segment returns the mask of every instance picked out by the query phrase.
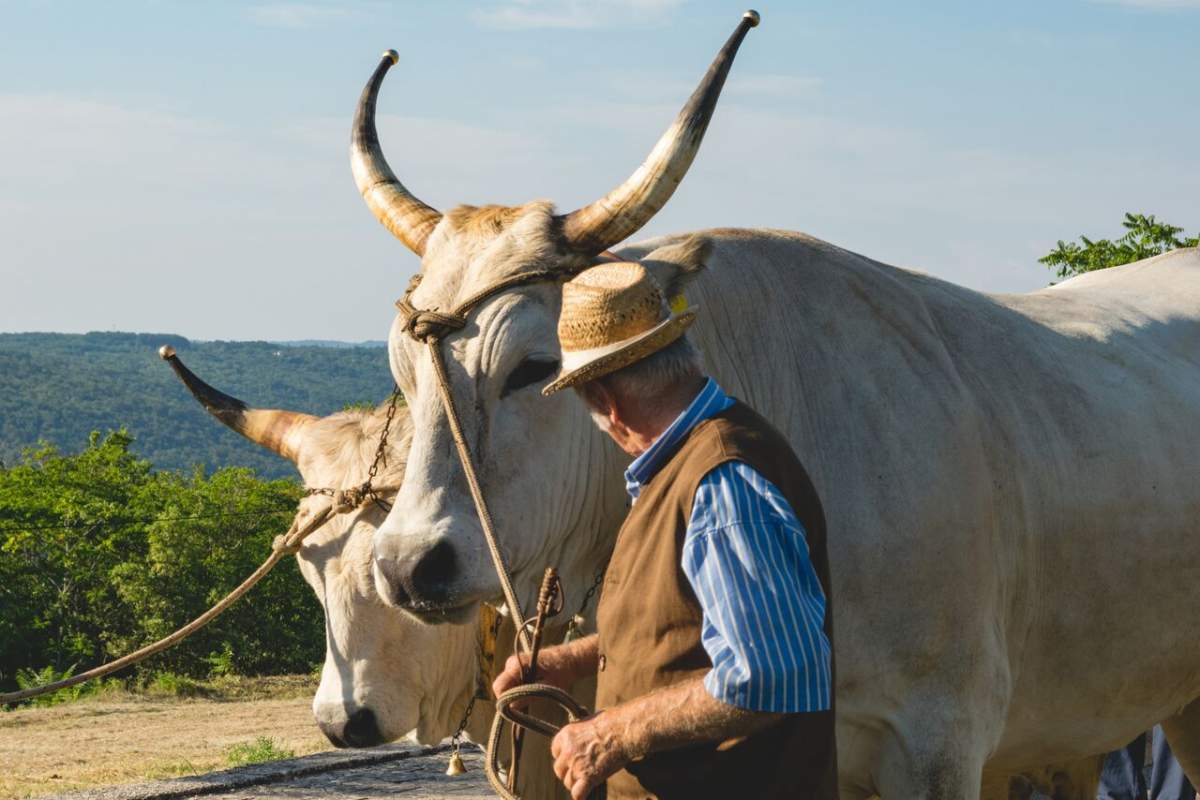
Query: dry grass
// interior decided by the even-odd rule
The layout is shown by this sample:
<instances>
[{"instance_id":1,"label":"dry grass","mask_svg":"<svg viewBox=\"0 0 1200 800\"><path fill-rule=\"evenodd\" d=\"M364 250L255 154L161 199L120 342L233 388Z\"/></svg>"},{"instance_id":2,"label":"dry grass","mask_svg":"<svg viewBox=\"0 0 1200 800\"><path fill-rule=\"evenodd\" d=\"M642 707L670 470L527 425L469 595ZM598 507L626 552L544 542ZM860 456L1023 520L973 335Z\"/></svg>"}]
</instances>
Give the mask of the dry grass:
<instances>
[{"instance_id":1,"label":"dry grass","mask_svg":"<svg viewBox=\"0 0 1200 800\"><path fill-rule=\"evenodd\" d=\"M112 693L74 703L0 713L0 798L22 798L97 786L201 773L230 766L230 751L239 745L253 744L261 737L269 737L278 749L304 755L331 747L313 723L310 706L316 680L306 676L262 679L226 679L203 685L208 696L182 699L165 695Z\"/></svg>"}]
</instances>

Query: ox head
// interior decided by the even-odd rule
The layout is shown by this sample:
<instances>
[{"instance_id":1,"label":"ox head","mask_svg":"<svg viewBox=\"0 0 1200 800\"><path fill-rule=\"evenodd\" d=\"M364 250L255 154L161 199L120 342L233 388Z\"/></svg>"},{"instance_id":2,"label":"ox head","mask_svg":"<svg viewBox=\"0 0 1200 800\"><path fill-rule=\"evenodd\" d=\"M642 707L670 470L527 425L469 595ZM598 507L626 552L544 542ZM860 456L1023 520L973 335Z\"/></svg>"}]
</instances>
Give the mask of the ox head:
<instances>
[{"instance_id":1,"label":"ox head","mask_svg":"<svg viewBox=\"0 0 1200 800\"><path fill-rule=\"evenodd\" d=\"M373 503L352 512L336 516L306 539L296 557L303 575L324 607L327 642L326 656L312 710L320 728L335 746L369 746L411 735L423 742L434 743L451 734L476 685L476 622L436 628L420 625L379 601L371 576L372 537L386 514ZM387 409L346 411L322 417L282 410L255 409L211 387L182 364L171 347L164 347L160 352L194 396L216 418L245 437L295 462L308 487L337 487L361 486L373 461ZM377 485L395 485L401 480L412 428L406 409L398 407Z\"/></svg>"},{"instance_id":2,"label":"ox head","mask_svg":"<svg viewBox=\"0 0 1200 800\"><path fill-rule=\"evenodd\" d=\"M546 399L538 391L559 370L560 352L556 331L561 289L553 281L506 290L477 305L462 328L443 338L441 346L449 381L506 558L526 599L546 563L558 566L568 591L580 591L611 544L611 533L625 510L619 479L620 454L592 426L581 404L566 393ZM747 12L676 119L641 166L624 182L596 202L561 216L545 201L517 207L459 207L443 214L416 198L398 179L383 157L375 125L376 98L385 75L399 56L387 51L361 95L352 132L351 159L355 180L369 208L386 228L422 259L421 282L409 298L414 308L447 312L507 277L536 269L565 277L597 261L604 252L640 229L665 205L694 159L739 45L759 15ZM380 597L428 622L458 621L470 614L474 604L500 595L439 394L428 348L410 334L417 328L402 312L391 329L389 348L392 370L411 410L415 434L397 507L376 534L374 574ZM645 263L670 293L702 264L707 244L693 239L646 255Z\"/></svg>"}]
</instances>

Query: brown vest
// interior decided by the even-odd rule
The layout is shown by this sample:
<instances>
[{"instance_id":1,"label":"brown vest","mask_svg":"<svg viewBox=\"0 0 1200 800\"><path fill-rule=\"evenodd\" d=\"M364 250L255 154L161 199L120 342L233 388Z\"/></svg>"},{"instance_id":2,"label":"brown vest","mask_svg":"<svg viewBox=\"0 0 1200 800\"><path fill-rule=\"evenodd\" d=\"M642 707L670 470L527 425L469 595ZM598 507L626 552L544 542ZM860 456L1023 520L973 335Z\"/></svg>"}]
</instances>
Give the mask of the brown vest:
<instances>
[{"instance_id":1,"label":"brown vest","mask_svg":"<svg viewBox=\"0 0 1200 800\"><path fill-rule=\"evenodd\" d=\"M827 601L824 630L832 643L832 605L822 507L809 478L786 440L764 419L741 402L698 425L641 491L618 536L597 613L600 657L596 704L601 710L660 688L705 675L712 665L701 643L702 610L681 565L683 542L700 479L720 464L731 461L746 462L780 490L804 526L811 559ZM751 736L657 753L634 763L607 781L610 800L698 798L774 798L836 800L837 772L833 712L790 714L775 724Z\"/></svg>"}]
</instances>

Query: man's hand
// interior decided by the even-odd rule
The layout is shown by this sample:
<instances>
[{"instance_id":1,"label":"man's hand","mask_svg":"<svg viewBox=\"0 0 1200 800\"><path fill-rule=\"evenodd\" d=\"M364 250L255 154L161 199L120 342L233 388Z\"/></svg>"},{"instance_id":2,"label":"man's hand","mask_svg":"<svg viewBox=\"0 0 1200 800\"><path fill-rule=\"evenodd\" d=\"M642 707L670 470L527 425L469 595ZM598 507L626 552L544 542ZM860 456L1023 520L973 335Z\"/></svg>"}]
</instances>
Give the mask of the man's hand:
<instances>
[{"instance_id":1,"label":"man's hand","mask_svg":"<svg viewBox=\"0 0 1200 800\"><path fill-rule=\"evenodd\" d=\"M603 712L592 717L563 727L553 739L551 745L554 772L575 800L584 800L591 790L605 782L607 778L621 769L631 760L625 753L618 736L606 723L605 716Z\"/></svg>"},{"instance_id":2,"label":"man's hand","mask_svg":"<svg viewBox=\"0 0 1200 800\"><path fill-rule=\"evenodd\" d=\"M761 730L783 718L781 714L749 711L725 704L709 695L701 678L694 678L614 706L580 722L563 727L550 744L555 773L576 800L582 800L590 790L633 761L653 753L703 742L715 742L746 735Z\"/></svg>"},{"instance_id":3,"label":"man's hand","mask_svg":"<svg viewBox=\"0 0 1200 800\"><path fill-rule=\"evenodd\" d=\"M567 692L574 682L595 673L598 654L597 640L594 635L570 643L547 648L539 653L536 681L556 686ZM495 696L522 684L522 664L528 665L528 657L514 654L507 659L504 669L495 677L492 686Z\"/></svg>"}]
</instances>

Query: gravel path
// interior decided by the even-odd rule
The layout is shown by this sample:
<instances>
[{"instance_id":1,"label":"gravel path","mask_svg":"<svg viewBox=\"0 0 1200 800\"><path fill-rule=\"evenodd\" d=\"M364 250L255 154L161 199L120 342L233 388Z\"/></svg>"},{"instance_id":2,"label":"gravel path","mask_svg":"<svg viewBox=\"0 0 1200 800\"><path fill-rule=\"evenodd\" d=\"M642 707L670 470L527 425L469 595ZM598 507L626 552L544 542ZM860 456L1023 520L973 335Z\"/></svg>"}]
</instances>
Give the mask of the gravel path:
<instances>
[{"instance_id":1,"label":"gravel path","mask_svg":"<svg viewBox=\"0 0 1200 800\"><path fill-rule=\"evenodd\" d=\"M445 777L448 747L424 748L409 745L392 745L363 751L337 751L191 777L93 790L45 797L39 800L179 800L196 797L219 798L226 800L276 800L319 797L323 800L381 800L399 795L410 800L430 800L447 797L480 800L493 797L483 774L483 758L477 750L464 748L463 753L468 773L454 778Z\"/></svg>"}]
</instances>

